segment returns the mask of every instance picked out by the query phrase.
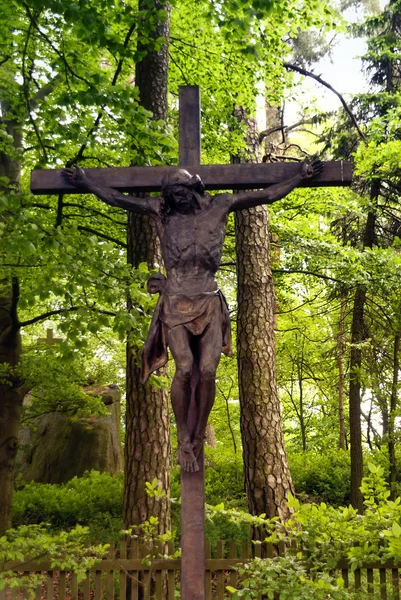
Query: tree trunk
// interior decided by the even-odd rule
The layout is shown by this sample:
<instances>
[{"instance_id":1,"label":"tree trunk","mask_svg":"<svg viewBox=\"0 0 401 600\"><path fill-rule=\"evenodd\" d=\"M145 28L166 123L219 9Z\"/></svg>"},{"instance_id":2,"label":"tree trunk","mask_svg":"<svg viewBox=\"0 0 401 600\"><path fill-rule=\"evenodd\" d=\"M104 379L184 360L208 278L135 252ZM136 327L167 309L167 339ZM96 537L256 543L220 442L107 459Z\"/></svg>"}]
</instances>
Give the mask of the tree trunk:
<instances>
[{"instance_id":1,"label":"tree trunk","mask_svg":"<svg viewBox=\"0 0 401 600\"><path fill-rule=\"evenodd\" d=\"M126 431L125 454L124 515L124 526L139 525L153 516L159 518L159 533L164 533L170 529L170 506L169 501L170 479L170 444L168 394L166 390L157 388L149 384L145 386L141 384L140 361L140 349L127 344L127 355ZM151 267L161 263L157 239L152 222L148 218L129 213L128 232L128 260L133 266L137 266L144 261ZM160 488L166 493L165 497L158 499L149 497L146 492L146 482L151 482L156 479ZM166 375L166 369L161 369L158 374Z\"/></svg>"},{"instance_id":2,"label":"tree trunk","mask_svg":"<svg viewBox=\"0 0 401 600\"><path fill-rule=\"evenodd\" d=\"M363 474L363 460L361 426L361 391L360 376L362 365L362 344L365 338L364 314L366 299L366 287L359 284L356 289L354 300L351 331L350 375L349 400L350 440L351 449L350 453L351 461L351 505L359 511L363 513L363 497L360 490ZM364 248L372 248L374 243L376 218L374 212L369 212L365 228L363 244ZM376 182L372 185L371 194L371 202L375 202L379 193L380 183Z\"/></svg>"},{"instance_id":3,"label":"tree trunk","mask_svg":"<svg viewBox=\"0 0 401 600\"><path fill-rule=\"evenodd\" d=\"M391 495L391 499L395 500L396 494L396 486L398 469L395 448L395 422L397 406L398 385L399 371L399 355L401 335L401 331L398 331L394 337L393 358L393 377L390 401L390 413L388 435L388 449L390 466L389 481Z\"/></svg>"},{"instance_id":4,"label":"tree trunk","mask_svg":"<svg viewBox=\"0 0 401 600\"><path fill-rule=\"evenodd\" d=\"M303 377L302 366L303 358L301 358L301 365L299 362L297 363L298 377L299 399L299 418L301 431L302 449L305 453L307 449L306 430L305 415L304 405L303 382Z\"/></svg>"},{"instance_id":5,"label":"tree trunk","mask_svg":"<svg viewBox=\"0 0 401 600\"><path fill-rule=\"evenodd\" d=\"M17 312L17 307L19 296L19 288L18 281L15 277L13 280L4 279L0 281L0 367L11 368L5 382L1 380L0 389L0 531L0 536L12 526L12 500L14 467L18 443L18 435L24 391L17 374L11 370L18 365L20 359L21 343ZM0 191L7 192L7 188L19 189L20 163L12 159L6 154L0 152L0 176L8 177L9 183L0 186ZM1 107L2 120L6 125L7 133L13 137L15 147L20 147L22 142L21 127L10 115L8 103L2 102ZM0 219L6 219L7 215L2 213Z\"/></svg>"},{"instance_id":6,"label":"tree trunk","mask_svg":"<svg viewBox=\"0 0 401 600\"><path fill-rule=\"evenodd\" d=\"M274 292L270 261L271 253L269 223L267 206L260 206L256 208L235 212L238 287L237 344L238 374L245 485L250 513L254 515L264 513L269 517L278 516L283 521L289 518L290 512L287 505L288 493L293 491L284 443L276 378L276 354L274 330ZM258 155L256 123L247 118L243 111L239 110L236 118L246 119L248 126L247 146L251 148L251 157ZM262 533L254 530L254 539Z\"/></svg>"},{"instance_id":7,"label":"tree trunk","mask_svg":"<svg viewBox=\"0 0 401 600\"><path fill-rule=\"evenodd\" d=\"M274 295L270 261L269 225L267 206L262 206L257 208L236 212L235 217L237 253L238 293L237 344L241 421L245 483L249 509L252 515L266 513L269 518L278 515L283 522L290 516L287 504L288 493L293 491L284 444L276 377L276 363L273 318Z\"/></svg>"},{"instance_id":8,"label":"tree trunk","mask_svg":"<svg viewBox=\"0 0 401 600\"><path fill-rule=\"evenodd\" d=\"M360 373L362 365L362 352L360 344L364 341L364 309L366 298L366 289L362 286L358 286L355 293L353 310L351 336L350 371L349 400L350 440L351 448L351 505L360 512L363 512L363 498L360 488L362 482L363 472L363 461L361 427L361 396Z\"/></svg>"},{"instance_id":9,"label":"tree trunk","mask_svg":"<svg viewBox=\"0 0 401 600\"><path fill-rule=\"evenodd\" d=\"M337 341L337 364L339 377L338 390L338 401L339 423L339 448L345 450L346 446L345 425L344 402L345 383L344 362L345 345L344 344L344 329L345 307L345 298L342 294L340 302L340 307L339 330Z\"/></svg>"},{"instance_id":10,"label":"tree trunk","mask_svg":"<svg viewBox=\"0 0 401 600\"><path fill-rule=\"evenodd\" d=\"M23 389L17 375L11 371L7 376L7 383L0 384L0 479L1 483L0 490L0 536L12 526L12 506L13 478L16 454L18 445L18 436L23 396ZM16 303L18 299L18 292L17 283L15 279L11 287L4 281L0 284L3 289L0 293L0 367L8 366L12 368L18 366L20 355L20 336L16 318Z\"/></svg>"},{"instance_id":11,"label":"tree trunk","mask_svg":"<svg viewBox=\"0 0 401 600\"><path fill-rule=\"evenodd\" d=\"M166 390L157 389L148 384L144 387L141 383L139 361L139 348L127 346L127 399L125 463L124 510L124 526L142 523L151 516L159 518L159 533L164 533L170 529L170 506L169 501L170 479L170 448L168 394ZM136 84L139 88L141 103L146 109L152 111L154 119L167 119L168 56L169 20L158 23L152 35L156 38L163 37L168 41L159 52L148 53L136 67ZM128 260L134 267L145 261L151 269L160 267L162 263L159 244L153 222L148 218L129 212L128 233ZM146 482L158 481L160 487L167 496L160 498L150 498L146 493ZM168 9L167 4L154 0L153 5L155 10ZM139 9L149 7L147 0L140 0Z\"/></svg>"}]
</instances>

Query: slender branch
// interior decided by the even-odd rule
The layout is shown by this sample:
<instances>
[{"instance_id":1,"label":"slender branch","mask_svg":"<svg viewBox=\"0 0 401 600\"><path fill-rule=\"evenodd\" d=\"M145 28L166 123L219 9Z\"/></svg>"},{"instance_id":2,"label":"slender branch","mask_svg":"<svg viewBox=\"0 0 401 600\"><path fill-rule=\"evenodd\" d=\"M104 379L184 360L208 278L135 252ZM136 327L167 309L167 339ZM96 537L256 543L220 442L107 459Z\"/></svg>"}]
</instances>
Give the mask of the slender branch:
<instances>
[{"instance_id":1,"label":"slender branch","mask_svg":"<svg viewBox=\"0 0 401 600\"><path fill-rule=\"evenodd\" d=\"M57 83L62 81L61 75L57 74L49 83L45 85L37 91L35 95L31 97L30 102L30 108L33 109L38 105L38 101L42 100L52 93L55 88ZM46 146L50 148L54 149L54 147Z\"/></svg>"},{"instance_id":2,"label":"slender branch","mask_svg":"<svg viewBox=\"0 0 401 600\"><path fill-rule=\"evenodd\" d=\"M83 308L79 306L72 306L72 307L60 309L56 309L42 314L25 321L19 322L19 327L23 327L28 326L47 319L52 316L70 312L75 312L81 308ZM103 314L110 316L116 316L116 313L114 312L101 309L96 309L95 307L85 306L85 308L88 308L93 311L98 313Z\"/></svg>"},{"instance_id":3,"label":"slender branch","mask_svg":"<svg viewBox=\"0 0 401 600\"><path fill-rule=\"evenodd\" d=\"M172 54L170 52L169 54L169 58L175 65L181 73L182 76L185 84L189 86L189 82L184 72L181 67L174 58Z\"/></svg>"},{"instance_id":4,"label":"slender branch","mask_svg":"<svg viewBox=\"0 0 401 600\"><path fill-rule=\"evenodd\" d=\"M42 314L25 321L20 322L18 326L23 327L34 324L41 321L45 320L50 317L55 315L62 314L68 312L72 312L77 311L80 307L76 306L72 306L72 307L60 309L56 309Z\"/></svg>"},{"instance_id":5,"label":"slender branch","mask_svg":"<svg viewBox=\"0 0 401 600\"><path fill-rule=\"evenodd\" d=\"M272 269L272 272L275 273L291 274L296 273L310 275L326 280L333 281L337 283L344 283L344 282L338 279L329 276L314 272L310 271L302 270L296 270L276 269Z\"/></svg>"},{"instance_id":6,"label":"slender branch","mask_svg":"<svg viewBox=\"0 0 401 600\"><path fill-rule=\"evenodd\" d=\"M11 304L9 313L12 321L11 327L13 331L17 331L19 328L19 324L17 310L18 304L20 297L20 289L19 280L16 276L12 277L11 292L12 292L11 297Z\"/></svg>"},{"instance_id":7,"label":"slender branch","mask_svg":"<svg viewBox=\"0 0 401 600\"><path fill-rule=\"evenodd\" d=\"M78 151L76 155L72 160L68 161L68 165L71 165L78 161L82 160L84 152L88 144L90 138L97 129L99 125L106 107L106 104L103 104L100 109L96 118L93 125L86 136L86 140ZM116 85L118 78L121 72L125 57L123 53L117 65L117 67L113 77L111 85L114 86ZM126 34L123 46L124 51L126 49L135 30L136 24L137 23L133 23Z\"/></svg>"},{"instance_id":8,"label":"slender branch","mask_svg":"<svg viewBox=\"0 0 401 600\"><path fill-rule=\"evenodd\" d=\"M360 413L361 415L367 422L374 435L375 436L380 439L381 437L380 435L373 425L371 421L371 415L365 415L367 414L362 411L364 410L360 410Z\"/></svg>"},{"instance_id":9,"label":"slender branch","mask_svg":"<svg viewBox=\"0 0 401 600\"><path fill-rule=\"evenodd\" d=\"M59 194L58 196L57 209L55 228L57 228L61 226L63 218L63 210L64 202L63 204L64 194Z\"/></svg>"},{"instance_id":10,"label":"slender branch","mask_svg":"<svg viewBox=\"0 0 401 600\"><path fill-rule=\"evenodd\" d=\"M26 108L28 113L29 119L33 127L35 134L42 149L45 160L48 162L48 158L47 154L46 149L40 135L38 128L34 119L31 112L31 108L29 94L29 79L26 75L26 58L28 45L30 38L33 25L33 22L31 18L28 29L25 41L23 52L22 61L23 91L26 103ZM40 14L40 11L36 11L35 17L36 19L36 15Z\"/></svg>"},{"instance_id":11,"label":"slender branch","mask_svg":"<svg viewBox=\"0 0 401 600\"><path fill-rule=\"evenodd\" d=\"M98 215L103 218L110 220L114 223L125 227L127 223L125 222L118 221L114 219L110 216L100 211L88 206L83 206L79 204L75 203L69 203L65 202L63 207L71 207L80 208L80 209L89 211L91 213ZM67 218L71 216L73 216L69 214L66 214L65 217ZM85 216L81 214L80 217L81 217ZM88 217L90 216L89 214Z\"/></svg>"},{"instance_id":12,"label":"slender branch","mask_svg":"<svg viewBox=\"0 0 401 600\"><path fill-rule=\"evenodd\" d=\"M117 239L97 231L89 227L84 226L80 226L77 228L81 231L86 231L95 235L100 238L105 239L112 242L121 247L126 248L128 248L126 244Z\"/></svg>"},{"instance_id":13,"label":"slender branch","mask_svg":"<svg viewBox=\"0 0 401 600\"><path fill-rule=\"evenodd\" d=\"M270 153L270 154L263 157L263 162L267 162L267 159L271 158L276 159L279 161L286 160L290 160L298 162L302 162L304 159L297 156L285 155ZM286 151L286 150L287 149L283 150Z\"/></svg>"},{"instance_id":14,"label":"slender branch","mask_svg":"<svg viewBox=\"0 0 401 600\"><path fill-rule=\"evenodd\" d=\"M298 133L302 132L305 133L312 135L316 137L321 138L321 134L315 132L311 130L304 128L300 128L302 129L298 129Z\"/></svg>"},{"instance_id":15,"label":"slender branch","mask_svg":"<svg viewBox=\"0 0 401 600\"><path fill-rule=\"evenodd\" d=\"M64 53L59 51L57 47L53 43L47 35L47 34L42 31L37 24L35 16L31 14L30 7L25 3L23 3L28 17L31 23L41 36L45 39L48 44L52 49L59 57L63 62L67 70L76 78L86 83L91 89L93 86L90 81L79 75L72 69L67 60Z\"/></svg>"},{"instance_id":16,"label":"slender branch","mask_svg":"<svg viewBox=\"0 0 401 600\"><path fill-rule=\"evenodd\" d=\"M35 150L39 147L36 145L34 146L27 147L23 149L23 153L34 150ZM48 149L55 150L55 146L51 146L46 144L43 144L43 147ZM32 102L31 103L32 105Z\"/></svg>"},{"instance_id":17,"label":"slender branch","mask_svg":"<svg viewBox=\"0 0 401 600\"><path fill-rule=\"evenodd\" d=\"M259 143L261 143L265 137L267 137L279 131L282 131L286 133L302 125L314 123L314 118L311 119L303 119L294 124L289 126L279 125L268 129L263 131L259 135Z\"/></svg>"},{"instance_id":18,"label":"slender branch","mask_svg":"<svg viewBox=\"0 0 401 600\"><path fill-rule=\"evenodd\" d=\"M364 134L361 130L358 124L354 115L341 94L336 90L327 82L319 76L296 65L289 63L284 63L284 68L295 71L305 76L309 77L313 79L334 93L339 99L354 126L357 129L358 133L362 140L365 140L366 138Z\"/></svg>"},{"instance_id":19,"label":"slender branch","mask_svg":"<svg viewBox=\"0 0 401 600\"><path fill-rule=\"evenodd\" d=\"M284 152L288 151L289 148L294 147L304 154L310 156L310 153L305 150L298 144L294 143L290 143L284 148Z\"/></svg>"},{"instance_id":20,"label":"slender branch","mask_svg":"<svg viewBox=\"0 0 401 600\"><path fill-rule=\"evenodd\" d=\"M109 168L111 168L114 166L95 156L87 156L87 154L84 158L84 160L95 160L101 164L102 164ZM108 116L110 116L109 114Z\"/></svg>"},{"instance_id":21,"label":"slender branch","mask_svg":"<svg viewBox=\"0 0 401 600\"><path fill-rule=\"evenodd\" d=\"M28 208L40 208L44 209L53 210L53 208L52 206L45 203L30 203L25 206Z\"/></svg>"},{"instance_id":22,"label":"slender branch","mask_svg":"<svg viewBox=\"0 0 401 600\"><path fill-rule=\"evenodd\" d=\"M227 395L225 394L220 386L218 386L219 391L223 397L225 401L226 410L227 416L227 423L231 434L233 445L234 453L236 456L237 450L235 435L232 426L231 421L231 417L229 408L229 404L228 400L231 394L231 393L234 383L231 377L230 379L231 381L231 385L229 391Z\"/></svg>"},{"instance_id":23,"label":"slender branch","mask_svg":"<svg viewBox=\"0 0 401 600\"><path fill-rule=\"evenodd\" d=\"M20 424L22 424L28 421L39 418L40 417L49 414L60 413L64 414L69 412L73 413L77 411L77 406L69 408L61 409L59 408L42 412L29 415L21 419Z\"/></svg>"}]
</instances>

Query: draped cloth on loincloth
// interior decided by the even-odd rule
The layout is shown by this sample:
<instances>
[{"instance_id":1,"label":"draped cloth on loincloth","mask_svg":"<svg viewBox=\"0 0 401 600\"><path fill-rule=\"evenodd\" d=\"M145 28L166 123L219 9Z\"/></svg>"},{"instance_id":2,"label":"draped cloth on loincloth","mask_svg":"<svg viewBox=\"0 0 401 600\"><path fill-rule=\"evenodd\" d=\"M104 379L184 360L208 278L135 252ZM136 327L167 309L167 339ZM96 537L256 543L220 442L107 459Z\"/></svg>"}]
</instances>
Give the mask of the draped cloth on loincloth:
<instances>
[{"instance_id":1,"label":"draped cloth on loincloth","mask_svg":"<svg viewBox=\"0 0 401 600\"><path fill-rule=\"evenodd\" d=\"M148 335L142 351L142 382L146 383L151 373L164 365L168 360L167 347L167 332L174 327L183 326L192 334L196 336L201 335L209 324L217 310L221 315L222 339L222 352L231 356L231 334L229 314L227 303L223 293L219 290L191 296L161 293L154 313Z\"/></svg>"}]
</instances>

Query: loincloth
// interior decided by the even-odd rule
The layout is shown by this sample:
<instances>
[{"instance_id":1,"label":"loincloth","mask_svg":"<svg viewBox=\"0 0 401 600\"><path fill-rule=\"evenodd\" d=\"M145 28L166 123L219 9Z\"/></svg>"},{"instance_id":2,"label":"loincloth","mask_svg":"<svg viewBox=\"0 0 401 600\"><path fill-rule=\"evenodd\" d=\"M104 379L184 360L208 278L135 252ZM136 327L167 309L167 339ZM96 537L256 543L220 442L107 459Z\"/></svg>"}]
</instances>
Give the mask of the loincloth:
<instances>
[{"instance_id":1,"label":"loincloth","mask_svg":"<svg viewBox=\"0 0 401 600\"><path fill-rule=\"evenodd\" d=\"M146 383L151 373L164 365L168 361L167 346L167 332L177 326L184 326L192 335L201 335L210 323L214 315L219 311L221 316L222 340L222 352L231 356L231 334L229 313L227 303L223 294L220 290L191 296L181 295L171 295L164 292L161 293L154 313L148 335L142 351L142 382Z\"/></svg>"}]
</instances>

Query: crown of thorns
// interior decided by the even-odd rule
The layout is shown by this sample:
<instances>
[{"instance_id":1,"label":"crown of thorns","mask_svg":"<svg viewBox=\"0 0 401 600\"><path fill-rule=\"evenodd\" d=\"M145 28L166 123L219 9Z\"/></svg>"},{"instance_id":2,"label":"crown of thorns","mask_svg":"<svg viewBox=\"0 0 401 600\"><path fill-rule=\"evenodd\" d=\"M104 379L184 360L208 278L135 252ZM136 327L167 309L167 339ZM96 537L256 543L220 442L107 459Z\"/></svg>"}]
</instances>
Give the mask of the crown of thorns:
<instances>
[{"instance_id":1,"label":"crown of thorns","mask_svg":"<svg viewBox=\"0 0 401 600\"><path fill-rule=\"evenodd\" d=\"M163 177L161 185L162 192L168 192L168 189L176 185L180 185L188 187L192 187L195 191L201 194L205 191L205 187L199 176L200 175L192 175L187 171L183 169L177 169L177 170L169 172Z\"/></svg>"}]
</instances>

